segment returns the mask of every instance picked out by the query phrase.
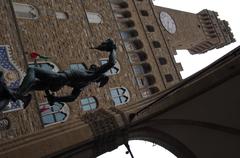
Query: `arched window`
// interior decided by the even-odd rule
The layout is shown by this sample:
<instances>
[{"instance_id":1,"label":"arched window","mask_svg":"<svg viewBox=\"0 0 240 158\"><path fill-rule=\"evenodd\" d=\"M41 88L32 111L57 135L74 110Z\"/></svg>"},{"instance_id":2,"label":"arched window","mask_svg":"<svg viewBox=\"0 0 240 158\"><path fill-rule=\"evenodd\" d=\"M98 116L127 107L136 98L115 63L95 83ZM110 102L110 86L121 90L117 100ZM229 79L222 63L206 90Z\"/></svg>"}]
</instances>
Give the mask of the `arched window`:
<instances>
[{"instance_id":1,"label":"arched window","mask_svg":"<svg viewBox=\"0 0 240 158\"><path fill-rule=\"evenodd\" d=\"M133 66L133 70L136 75L141 74L145 74L150 72L151 70L151 65L146 63L139 65L135 65Z\"/></svg>"},{"instance_id":2,"label":"arched window","mask_svg":"<svg viewBox=\"0 0 240 158\"><path fill-rule=\"evenodd\" d=\"M150 32L154 32L155 30L153 26L151 25L146 25L146 27L149 33Z\"/></svg>"},{"instance_id":3,"label":"arched window","mask_svg":"<svg viewBox=\"0 0 240 158\"><path fill-rule=\"evenodd\" d=\"M129 41L125 41L124 44L127 51L132 51L137 50L143 48L143 42L142 44L141 40L135 39L137 40Z\"/></svg>"},{"instance_id":4,"label":"arched window","mask_svg":"<svg viewBox=\"0 0 240 158\"><path fill-rule=\"evenodd\" d=\"M113 101L115 106L122 105L122 104L126 104L128 101L129 103L130 97L129 91L125 88L123 87L118 87L116 88L112 88L110 89L111 95Z\"/></svg>"},{"instance_id":5,"label":"arched window","mask_svg":"<svg viewBox=\"0 0 240 158\"><path fill-rule=\"evenodd\" d=\"M102 21L102 17L99 13L93 12L89 12L87 11L86 13L89 23L94 23L98 24L104 22Z\"/></svg>"},{"instance_id":6,"label":"arched window","mask_svg":"<svg viewBox=\"0 0 240 158\"><path fill-rule=\"evenodd\" d=\"M130 57L131 62L134 63L141 62L147 60L147 54L145 52L141 51L140 52L132 53L129 55Z\"/></svg>"},{"instance_id":7,"label":"arched window","mask_svg":"<svg viewBox=\"0 0 240 158\"><path fill-rule=\"evenodd\" d=\"M41 103L39 107L40 112L41 116L42 124L43 122L44 127L51 125L57 124L58 123L65 122L68 118L70 113L68 112L70 111L68 106L64 103L59 102L55 102L54 105L51 106L47 103Z\"/></svg>"},{"instance_id":8,"label":"arched window","mask_svg":"<svg viewBox=\"0 0 240 158\"><path fill-rule=\"evenodd\" d=\"M161 57L159 59L159 63L162 65L166 65L167 64L167 60L165 58Z\"/></svg>"},{"instance_id":9,"label":"arched window","mask_svg":"<svg viewBox=\"0 0 240 158\"><path fill-rule=\"evenodd\" d=\"M68 19L69 16L68 15L66 12L62 12L58 11L59 12L55 12L56 18L59 19L63 20Z\"/></svg>"},{"instance_id":10,"label":"arched window","mask_svg":"<svg viewBox=\"0 0 240 158\"><path fill-rule=\"evenodd\" d=\"M83 111L88 111L93 110L97 108L97 100L93 97L86 97L88 98L84 98L80 100L81 108Z\"/></svg>"},{"instance_id":11,"label":"arched window","mask_svg":"<svg viewBox=\"0 0 240 158\"><path fill-rule=\"evenodd\" d=\"M147 76L139 77L137 79L137 83L140 89L141 88L146 87L146 86L150 86L156 83L156 80L154 76L152 75L145 75Z\"/></svg>"},{"instance_id":12,"label":"arched window","mask_svg":"<svg viewBox=\"0 0 240 158\"><path fill-rule=\"evenodd\" d=\"M118 22L119 27L122 29L126 29L134 27L135 25L134 21L130 20L125 20L127 21L122 21Z\"/></svg>"},{"instance_id":13,"label":"arched window","mask_svg":"<svg viewBox=\"0 0 240 158\"><path fill-rule=\"evenodd\" d=\"M113 10L121 9L128 8L128 3L124 1L122 1L110 0L111 6Z\"/></svg>"},{"instance_id":14,"label":"arched window","mask_svg":"<svg viewBox=\"0 0 240 158\"><path fill-rule=\"evenodd\" d=\"M161 44L157 41L153 41L152 43L155 49L156 48L160 48L161 46Z\"/></svg>"},{"instance_id":15,"label":"arched window","mask_svg":"<svg viewBox=\"0 0 240 158\"><path fill-rule=\"evenodd\" d=\"M138 32L135 30L130 30L128 31L124 31L120 32L121 35L124 40L127 39L131 38L136 37L138 36Z\"/></svg>"},{"instance_id":16,"label":"arched window","mask_svg":"<svg viewBox=\"0 0 240 158\"><path fill-rule=\"evenodd\" d=\"M173 81L173 76L170 74L166 74L165 77L166 81L169 82Z\"/></svg>"},{"instance_id":17,"label":"arched window","mask_svg":"<svg viewBox=\"0 0 240 158\"><path fill-rule=\"evenodd\" d=\"M108 76L119 74L120 72L120 65L118 61L117 61L113 68L112 68L108 71L104 74ZM102 65L108 62L108 59L106 58L102 59L100 59L100 61L101 65Z\"/></svg>"},{"instance_id":18,"label":"arched window","mask_svg":"<svg viewBox=\"0 0 240 158\"><path fill-rule=\"evenodd\" d=\"M13 2L13 7L15 14L17 18L30 19L35 19L39 18L39 13L36 7L33 6L28 4L17 3Z\"/></svg>"},{"instance_id":19,"label":"arched window","mask_svg":"<svg viewBox=\"0 0 240 158\"><path fill-rule=\"evenodd\" d=\"M141 15L144 16L149 16L148 12L145 10L140 10Z\"/></svg>"},{"instance_id":20,"label":"arched window","mask_svg":"<svg viewBox=\"0 0 240 158\"><path fill-rule=\"evenodd\" d=\"M40 67L44 69L49 70L56 72L60 71L59 70L59 69L55 64L51 62L44 61L42 62L37 62L36 64L32 62L31 62L27 65L30 67Z\"/></svg>"},{"instance_id":21,"label":"arched window","mask_svg":"<svg viewBox=\"0 0 240 158\"><path fill-rule=\"evenodd\" d=\"M114 11L114 15L117 19L130 18L131 16L131 12L127 11Z\"/></svg>"}]
</instances>

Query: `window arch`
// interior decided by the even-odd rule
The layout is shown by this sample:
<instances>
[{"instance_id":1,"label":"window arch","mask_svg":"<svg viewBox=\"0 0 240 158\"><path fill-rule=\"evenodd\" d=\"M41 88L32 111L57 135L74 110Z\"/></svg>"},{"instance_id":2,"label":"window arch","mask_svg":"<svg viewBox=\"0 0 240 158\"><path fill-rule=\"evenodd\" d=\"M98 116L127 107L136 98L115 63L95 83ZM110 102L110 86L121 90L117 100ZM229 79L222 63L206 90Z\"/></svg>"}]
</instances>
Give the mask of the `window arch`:
<instances>
[{"instance_id":1,"label":"window arch","mask_svg":"<svg viewBox=\"0 0 240 158\"><path fill-rule=\"evenodd\" d=\"M114 11L114 14L117 19L130 18L131 16L131 12L127 11Z\"/></svg>"},{"instance_id":2,"label":"window arch","mask_svg":"<svg viewBox=\"0 0 240 158\"><path fill-rule=\"evenodd\" d=\"M98 24L104 22L102 21L102 17L99 13L93 12L91 12L87 11L86 13L88 21L90 22L88 23L93 23Z\"/></svg>"},{"instance_id":3,"label":"window arch","mask_svg":"<svg viewBox=\"0 0 240 158\"><path fill-rule=\"evenodd\" d=\"M65 12L57 11L56 13L55 11L56 18L62 20L68 19L69 17L67 13Z\"/></svg>"},{"instance_id":4,"label":"window arch","mask_svg":"<svg viewBox=\"0 0 240 158\"><path fill-rule=\"evenodd\" d=\"M60 71L59 70L58 66L55 64L51 62L45 61L39 61L35 64L34 62L31 62L27 65L30 67L40 67L44 69L49 70L56 72Z\"/></svg>"},{"instance_id":5,"label":"window arch","mask_svg":"<svg viewBox=\"0 0 240 158\"><path fill-rule=\"evenodd\" d=\"M128 88L122 87L117 87L115 88L111 88L110 90L111 96L115 106L116 106L128 103L130 99L130 95L128 90L126 89Z\"/></svg>"},{"instance_id":6,"label":"window arch","mask_svg":"<svg viewBox=\"0 0 240 158\"><path fill-rule=\"evenodd\" d=\"M134 27L135 25L134 21L130 20L125 20L127 21L122 21L118 22L119 27L122 29L126 29Z\"/></svg>"},{"instance_id":7,"label":"window arch","mask_svg":"<svg viewBox=\"0 0 240 158\"><path fill-rule=\"evenodd\" d=\"M147 60L147 54L145 52L141 51L140 52L132 53L129 55L130 57L131 62L134 63L141 62Z\"/></svg>"},{"instance_id":8,"label":"window arch","mask_svg":"<svg viewBox=\"0 0 240 158\"><path fill-rule=\"evenodd\" d=\"M113 9L114 10L128 8L128 3L124 1L119 1L121 2L114 0L110 0L111 6Z\"/></svg>"},{"instance_id":9,"label":"window arch","mask_svg":"<svg viewBox=\"0 0 240 158\"><path fill-rule=\"evenodd\" d=\"M135 30L131 30L127 31L122 31L120 32L121 36L124 40L131 38L133 38L138 36L138 32Z\"/></svg>"},{"instance_id":10,"label":"window arch","mask_svg":"<svg viewBox=\"0 0 240 158\"><path fill-rule=\"evenodd\" d=\"M119 74L120 72L120 65L118 61L116 61L116 63L113 68L112 68L108 71L104 74L108 76ZM100 59L100 64L102 65L108 62L108 59L106 58L102 58L104 59Z\"/></svg>"},{"instance_id":11,"label":"window arch","mask_svg":"<svg viewBox=\"0 0 240 158\"><path fill-rule=\"evenodd\" d=\"M27 4L17 3L13 2L13 7L15 14L17 18L30 19L35 19L39 18L39 13L37 8L31 5Z\"/></svg>"},{"instance_id":12,"label":"window arch","mask_svg":"<svg viewBox=\"0 0 240 158\"><path fill-rule=\"evenodd\" d=\"M98 104L96 99L93 97L87 97L80 100L81 109L84 111L88 111L96 109Z\"/></svg>"},{"instance_id":13,"label":"window arch","mask_svg":"<svg viewBox=\"0 0 240 158\"><path fill-rule=\"evenodd\" d=\"M151 25L146 25L146 27L149 33L150 32L154 32L155 30L153 26Z\"/></svg>"},{"instance_id":14,"label":"window arch","mask_svg":"<svg viewBox=\"0 0 240 158\"><path fill-rule=\"evenodd\" d=\"M125 41L124 44L127 51L132 51L137 50L143 48L143 42L142 44L141 40L137 39L136 40L130 41Z\"/></svg>"},{"instance_id":15,"label":"window arch","mask_svg":"<svg viewBox=\"0 0 240 158\"><path fill-rule=\"evenodd\" d=\"M161 46L161 44L157 41L153 41L152 43L155 49L156 48L160 48Z\"/></svg>"},{"instance_id":16,"label":"window arch","mask_svg":"<svg viewBox=\"0 0 240 158\"><path fill-rule=\"evenodd\" d=\"M152 68L151 70L151 65L147 63L142 63L144 64L135 65L133 66L133 70L136 75L141 74L145 74L151 72Z\"/></svg>"},{"instance_id":17,"label":"window arch","mask_svg":"<svg viewBox=\"0 0 240 158\"><path fill-rule=\"evenodd\" d=\"M156 80L154 76L152 75L145 75L147 76L139 77L137 79L137 83L140 89L141 88L146 87L146 86L150 86L156 83Z\"/></svg>"},{"instance_id":18,"label":"window arch","mask_svg":"<svg viewBox=\"0 0 240 158\"><path fill-rule=\"evenodd\" d=\"M49 103L45 102L47 103L41 103L39 107L41 118L42 122L44 126L45 127L59 123L65 122L68 118L70 114L70 111L68 106L67 105L67 104L60 102L55 102L54 105L50 106Z\"/></svg>"},{"instance_id":19,"label":"window arch","mask_svg":"<svg viewBox=\"0 0 240 158\"><path fill-rule=\"evenodd\" d=\"M141 15L144 16L149 16L148 12L145 10L140 10Z\"/></svg>"}]
</instances>

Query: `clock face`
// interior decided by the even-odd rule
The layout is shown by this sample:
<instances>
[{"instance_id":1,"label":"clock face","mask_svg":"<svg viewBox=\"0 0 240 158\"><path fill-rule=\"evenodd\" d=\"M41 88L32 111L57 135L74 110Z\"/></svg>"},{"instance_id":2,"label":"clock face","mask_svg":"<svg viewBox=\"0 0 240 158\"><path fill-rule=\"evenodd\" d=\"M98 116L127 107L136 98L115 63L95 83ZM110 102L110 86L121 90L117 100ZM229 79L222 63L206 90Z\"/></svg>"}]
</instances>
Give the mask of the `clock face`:
<instances>
[{"instance_id":1,"label":"clock face","mask_svg":"<svg viewBox=\"0 0 240 158\"><path fill-rule=\"evenodd\" d=\"M170 15L166 12L161 12L160 15L160 20L163 26L169 33L174 34L176 31L176 25L174 21Z\"/></svg>"}]
</instances>

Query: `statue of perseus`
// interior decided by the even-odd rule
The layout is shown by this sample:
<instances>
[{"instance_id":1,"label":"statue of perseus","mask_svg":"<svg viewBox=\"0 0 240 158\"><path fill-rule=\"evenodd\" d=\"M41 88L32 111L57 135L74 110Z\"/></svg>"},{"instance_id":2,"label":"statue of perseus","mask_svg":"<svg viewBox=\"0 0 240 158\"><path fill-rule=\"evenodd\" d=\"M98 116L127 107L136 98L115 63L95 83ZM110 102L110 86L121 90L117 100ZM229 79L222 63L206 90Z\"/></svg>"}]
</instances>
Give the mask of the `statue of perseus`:
<instances>
[{"instance_id":1,"label":"statue of perseus","mask_svg":"<svg viewBox=\"0 0 240 158\"><path fill-rule=\"evenodd\" d=\"M109 77L104 74L114 66L116 62L116 46L111 39L107 39L107 40L97 47L93 48L101 51L105 51L109 52L109 58L108 62L100 66L92 65L87 69L78 69L74 68L74 69L70 67L69 69L63 71L55 72L38 67L29 67L25 76L22 83L16 93L20 96L25 96L29 94L29 92L36 91L55 92L66 86L73 88L71 94L66 96L55 96L50 93L47 94L47 98L49 102L53 103L54 102L71 102L75 100L79 95L83 88L87 86L91 83L94 82L99 84L99 87L103 87L108 81Z\"/></svg>"}]
</instances>

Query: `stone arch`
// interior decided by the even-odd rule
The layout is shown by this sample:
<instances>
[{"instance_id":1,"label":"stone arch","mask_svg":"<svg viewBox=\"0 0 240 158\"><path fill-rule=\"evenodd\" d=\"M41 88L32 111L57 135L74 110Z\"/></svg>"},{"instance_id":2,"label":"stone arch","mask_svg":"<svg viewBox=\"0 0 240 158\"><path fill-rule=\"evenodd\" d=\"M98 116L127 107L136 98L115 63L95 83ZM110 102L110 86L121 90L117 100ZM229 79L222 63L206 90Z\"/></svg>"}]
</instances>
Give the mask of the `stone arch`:
<instances>
[{"instance_id":1,"label":"stone arch","mask_svg":"<svg viewBox=\"0 0 240 158\"><path fill-rule=\"evenodd\" d=\"M149 127L144 126L144 127L133 130L128 134L128 139L131 140L143 140L151 142L159 145L163 147L172 153L177 157L182 158L196 158L196 156L191 150L178 140L172 136L162 131Z\"/></svg>"}]
</instances>

